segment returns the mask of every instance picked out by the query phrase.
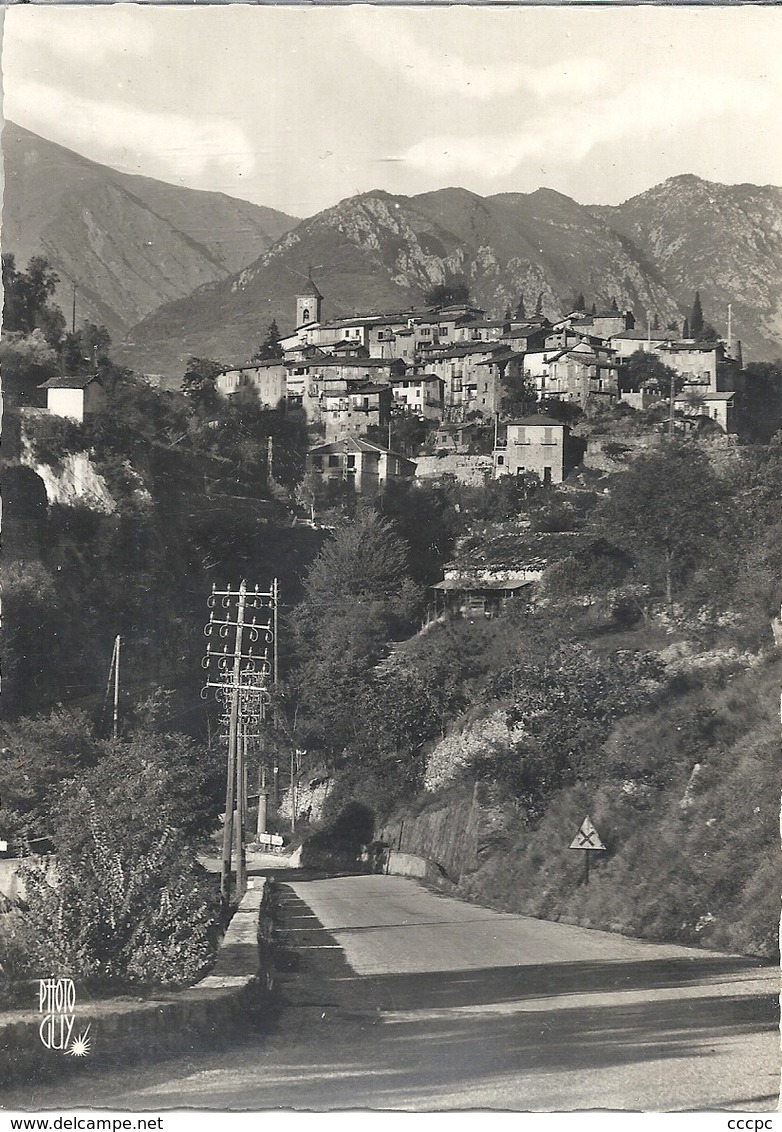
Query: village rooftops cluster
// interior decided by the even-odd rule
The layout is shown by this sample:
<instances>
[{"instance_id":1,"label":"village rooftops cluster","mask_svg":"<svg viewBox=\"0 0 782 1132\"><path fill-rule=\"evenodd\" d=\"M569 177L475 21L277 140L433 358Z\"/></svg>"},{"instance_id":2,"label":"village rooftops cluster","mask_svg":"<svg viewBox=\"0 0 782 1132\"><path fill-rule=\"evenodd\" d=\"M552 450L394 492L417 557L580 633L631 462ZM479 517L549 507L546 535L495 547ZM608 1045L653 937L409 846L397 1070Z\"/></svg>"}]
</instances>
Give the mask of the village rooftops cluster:
<instances>
[{"instance_id":1,"label":"village rooftops cluster","mask_svg":"<svg viewBox=\"0 0 782 1132\"><path fill-rule=\"evenodd\" d=\"M411 415L446 426L496 420L501 413L503 389L515 382L533 386L538 400L572 401L582 407L595 400L612 403L620 399L639 409L668 397L669 393L646 381L636 388L626 382L627 360L640 349L653 355L680 376L682 386L674 406L681 414L706 416L727 432L733 431L734 396L741 383L740 346L733 355L724 342L705 344L665 334L638 331L630 310L574 311L554 323L541 314L493 319L470 301L431 309L357 314L324 321L323 296L311 276L296 297L296 330L280 340L280 357L226 366L217 377L217 390L227 397L251 387L265 408L295 416L324 431L326 443L388 430L394 416ZM535 470L545 481L560 482L568 468L564 437L553 465L549 430L557 425L538 418L535 424L508 422L507 441L495 450L495 475ZM97 378L55 379L45 384L48 411L81 420L100 405L102 390ZM518 441L519 429L537 442ZM539 452L531 456L540 437Z\"/></svg>"}]
</instances>

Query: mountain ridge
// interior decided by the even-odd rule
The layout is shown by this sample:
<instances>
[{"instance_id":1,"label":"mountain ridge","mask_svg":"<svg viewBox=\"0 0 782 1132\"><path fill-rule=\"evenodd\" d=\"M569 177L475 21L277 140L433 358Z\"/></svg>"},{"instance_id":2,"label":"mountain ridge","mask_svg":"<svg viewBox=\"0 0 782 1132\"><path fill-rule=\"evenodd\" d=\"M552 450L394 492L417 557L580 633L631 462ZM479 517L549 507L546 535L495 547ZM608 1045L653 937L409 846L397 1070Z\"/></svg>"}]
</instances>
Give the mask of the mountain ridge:
<instances>
[{"instance_id":1,"label":"mountain ridge","mask_svg":"<svg viewBox=\"0 0 782 1132\"><path fill-rule=\"evenodd\" d=\"M63 280L57 300L65 311L71 308L70 284L77 283L78 318L104 323L116 338L162 303L187 295L201 284L231 275L276 241L298 218L222 194L184 188L141 175L121 173L5 120L2 134L5 180L3 207L3 251L15 254L19 266L25 266L31 255L44 255Z\"/></svg>"},{"instance_id":2,"label":"mountain ridge","mask_svg":"<svg viewBox=\"0 0 782 1132\"><path fill-rule=\"evenodd\" d=\"M505 192L484 197L458 184L405 197L380 188L346 198L303 221L223 194L207 193L112 170L6 121L3 136L6 171L3 246L23 263L34 252L46 255L63 280L57 301L69 312L71 279L78 283L78 315L109 326L119 361L173 383L180 379L189 356L197 354L232 363L249 359L275 318L283 332L293 328L296 292L311 269L324 296L324 317L424 305L425 291L440 282L464 278L476 303L498 318L523 294L530 312L540 299L544 313L556 318L571 309L578 294L600 306L614 299L633 310L639 322L682 323L698 290L706 317L725 335L730 303L733 333L754 361L782 354L782 187L745 184L726 186L689 173L677 174L618 205L585 205L546 185L527 193Z\"/></svg>"}]
</instances>

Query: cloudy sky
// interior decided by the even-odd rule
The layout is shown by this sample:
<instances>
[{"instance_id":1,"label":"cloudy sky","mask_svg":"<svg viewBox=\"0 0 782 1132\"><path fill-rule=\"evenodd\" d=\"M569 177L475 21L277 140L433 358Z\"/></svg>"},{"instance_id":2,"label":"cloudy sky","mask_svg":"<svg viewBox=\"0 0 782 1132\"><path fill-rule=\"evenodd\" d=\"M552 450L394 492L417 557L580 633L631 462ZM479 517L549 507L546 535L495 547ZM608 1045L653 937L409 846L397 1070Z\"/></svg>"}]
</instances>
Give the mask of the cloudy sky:
<instances>
[{"instance_id":1,"label":"cloudy sky","mask_svg":"<svg viewBox=\"0 0 782 1132\"><path fill-rule=\"evenodd\" d=\"M103 7L15 6L5 11L2 52L5 117L102 163L188 186L222 191L299 216L309 215L350 195L377 187L409 195L448 185L461 185L482 194L552 187L586 203L616 203L676 173L689 172L721 182L782 183L779 113L782 97L782 9L774 7L707 8L635 7L325 7L167 7L116 4Z\"/></svg>"}]
</instances>

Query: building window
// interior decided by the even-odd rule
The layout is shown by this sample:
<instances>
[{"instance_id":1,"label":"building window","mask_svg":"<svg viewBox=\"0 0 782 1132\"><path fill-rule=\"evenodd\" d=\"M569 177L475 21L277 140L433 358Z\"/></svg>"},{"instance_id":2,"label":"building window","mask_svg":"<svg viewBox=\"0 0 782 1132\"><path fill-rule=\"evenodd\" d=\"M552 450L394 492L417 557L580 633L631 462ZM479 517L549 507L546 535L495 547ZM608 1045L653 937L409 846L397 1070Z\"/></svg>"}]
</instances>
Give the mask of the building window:
<instances>
[{"instance_id":1,"label":"building window","mask_svg":"<svg viewBox=\"0 0 782 1132\"><path fill-rule=\"evenodd\" d=\"M328 467L339 467L339 459L338 455L334 454L330 454L328 458Z\"/></svg>"},{"instance_id":2,"label":"building window","mask_svg":"<svg viewBox=\"0 0 782 1132\"><path fill-rule=\"evenodd\" d=\"M548 466L544 466L543 485L546 486L550 485L552 482L552 467Z\"/></svg>"},{"instance_id":3,"label":"building window","mask_svg":"<svg viewBox=\"0 0 782 1132\"><path fill-rule=\"evenodd\" d=\"M504 456L500 454L497 458L497 462L498 466L504 465Z\"/></svg>"},{"instance_id":4,"label":"building window","mask_svg":"<svg viewBox=\"0 0 782 1132\"><path fill-rule=\"evenodd\" d=\"M346 457L346 463L348 469L355 469L355 455L349 454Z\"/></svg>"},{"instance_id":5,"label":"building window","mask_svg":"<svg viewBox=\"0 0 782 1132\"><path fill-rule=\"evenodd\" d=\"M312 466L319 471L322 467L322 455L312 455Z\"/></svg>"}]
</instances>

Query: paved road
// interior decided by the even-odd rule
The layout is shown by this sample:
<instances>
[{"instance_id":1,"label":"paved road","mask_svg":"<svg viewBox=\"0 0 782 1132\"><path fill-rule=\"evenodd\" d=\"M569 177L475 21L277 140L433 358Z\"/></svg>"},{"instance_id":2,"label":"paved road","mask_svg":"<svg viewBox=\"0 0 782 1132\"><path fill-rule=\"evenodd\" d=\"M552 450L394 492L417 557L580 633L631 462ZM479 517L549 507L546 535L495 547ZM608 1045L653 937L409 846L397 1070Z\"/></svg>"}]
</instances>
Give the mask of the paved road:
<instances>
[{"instance_id":1,"label":"paved road","mask_svg":"<svg viewBox=\"0 0 782 1132\"><path fill-rule=\"evenodd\" d=\"M769 1111L777 1108L780 1060L777 1012L779 973L750 960L639 941L495 912L429 892L414 881L394 876L286 880L282 892L282 1011L273 1029L217 1051L201 1051L132 1072L106 1070L72 1084L17 1090L2 1101L10 1109L96 1105L119 1110L176 1108L337 1110L355 1108L421 1111L480 1108L530 1111L635 1110L665 1112L683 1110Z\"/></svg>"}]
</instances>

